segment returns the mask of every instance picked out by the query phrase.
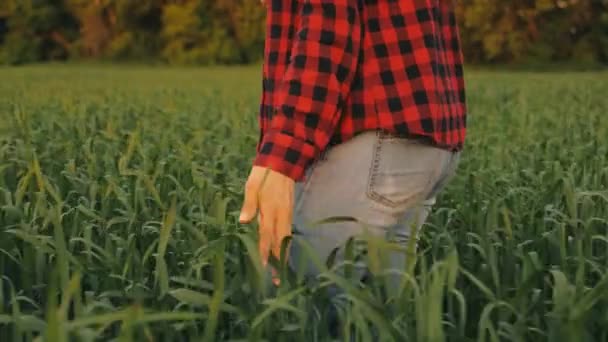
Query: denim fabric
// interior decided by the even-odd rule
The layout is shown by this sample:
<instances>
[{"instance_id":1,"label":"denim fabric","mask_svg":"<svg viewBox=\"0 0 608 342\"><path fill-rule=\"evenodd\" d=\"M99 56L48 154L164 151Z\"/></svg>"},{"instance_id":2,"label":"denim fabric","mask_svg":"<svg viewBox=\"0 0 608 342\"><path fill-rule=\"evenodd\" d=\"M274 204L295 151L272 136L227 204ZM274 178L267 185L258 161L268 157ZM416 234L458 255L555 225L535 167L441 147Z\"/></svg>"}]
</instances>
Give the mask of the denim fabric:
<instances>
[{"instance_id":1,"label":"denim fabric","mask_svg":"<svg viewBox=\"0 0 608 342\"><path fill-rule=\"evenodd\" d=\"M330 256L335 259L335 270L343 274L345 243L352 237L360 237L364 232L370 236L401 246L401 250L384 249L382 253L386 258L385 271L393 270L389 276L389 287L395 289L401 279L399 273L405 270L405 247L412 238L418 240L419 235L412 232L421 228L435 202L436 197L454 175L459 159L459 153L438 148L413 140L398 137L379 131L367 131L341 144L331 147L308 169L305 182L296 183L293 234L289 260L290 266L295 272L307 277L316 277L322 270L313 262L313 258L324 264ZM364 257L361 262L352 263L355 276L361 278L365 276L367 263ZM315 224L330 217L351 218L347 221L337 219L323 224ZM307 244L314 253L314 258L307 252L302 243Z\"/></svg>"}]
</instances>

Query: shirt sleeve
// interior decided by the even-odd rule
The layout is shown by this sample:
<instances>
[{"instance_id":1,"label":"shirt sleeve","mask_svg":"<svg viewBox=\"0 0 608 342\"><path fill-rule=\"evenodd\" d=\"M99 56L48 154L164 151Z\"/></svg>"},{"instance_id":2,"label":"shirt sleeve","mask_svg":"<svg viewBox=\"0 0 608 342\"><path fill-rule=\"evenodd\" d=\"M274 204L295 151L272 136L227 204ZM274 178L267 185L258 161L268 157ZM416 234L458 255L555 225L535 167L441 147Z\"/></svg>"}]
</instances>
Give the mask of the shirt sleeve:
<instances>
[{"instance_id":1,"label":"shirt sleeve","mask_svg":"<svg viewBox=\"0 0 608 342\"><path fill-rule=\"evenodd\" d=\"M278 105L274 108L270 122L260 143L254 165L270 168L295 180L301 180L307 167L328 144L340 118L339 114L351 87L358 63L361 40L361 27L357 4L357 0L305 0L301 7L300 18L291 49L291 57L284 76L277 85Z\"/></svg>"}]
</instances>

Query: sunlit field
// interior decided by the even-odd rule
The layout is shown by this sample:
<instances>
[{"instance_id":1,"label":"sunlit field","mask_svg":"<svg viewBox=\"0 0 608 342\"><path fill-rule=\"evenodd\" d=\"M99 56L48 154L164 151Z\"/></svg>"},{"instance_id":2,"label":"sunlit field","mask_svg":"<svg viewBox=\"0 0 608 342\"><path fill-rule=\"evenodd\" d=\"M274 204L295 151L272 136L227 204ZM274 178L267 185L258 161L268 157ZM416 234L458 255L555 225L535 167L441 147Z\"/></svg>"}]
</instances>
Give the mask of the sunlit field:
<instances>
[{"instance_id":1,"label":"sunlit field","mask_svg":"<svg viewBox=\"0 0 608 342\"><path fill-rule=\"evenodd\" d=\"M396 298L382 295L382 276L363 287L336 275L332 264L314 283L303 283L296 273L284 271L279 289L265 286L264 273L258 261L255 227L237 224L243 189L258 138L257 123L261 84L259 67L200 69L158 69L133 67L41 66L0 70L0 341L112 341L226 341L330 341L329 308L335 306L342 322L340 339L401 341L608 341L608 73L524 73L468 72L469 136L458 174L441 197L423 231L418 253L403 270L402 290ZM332 284L344 289L339 296L328 297L325 289ZM369 249L368 258L376 258L383 248Z\"/></svg>"}]
</instances>

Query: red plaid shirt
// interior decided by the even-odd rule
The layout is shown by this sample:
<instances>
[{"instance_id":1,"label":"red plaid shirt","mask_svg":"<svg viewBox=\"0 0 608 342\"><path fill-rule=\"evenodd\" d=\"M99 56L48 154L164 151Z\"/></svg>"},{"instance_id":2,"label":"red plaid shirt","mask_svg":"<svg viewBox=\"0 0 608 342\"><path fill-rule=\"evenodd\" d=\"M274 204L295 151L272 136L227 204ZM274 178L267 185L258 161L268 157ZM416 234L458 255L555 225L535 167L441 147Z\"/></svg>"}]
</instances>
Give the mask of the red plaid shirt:
<instances>
[{"instance_id":1,"label":"red plaid shirt","mask_svg":"<svg viewBox=\"0 0 608 342\"><path fill-rule=\"evenodd\" d=\"M265 60L263 71L263 92L259 124L261 133L254 165L267 167L300 181L307 167L330 145L338 144L366 130L383 130L400 136L424 139L436 146L455 151L462 149L466 131L466 110L462 58L459 35L452 0L267 0Z\"/></svg>"}]
</instances>

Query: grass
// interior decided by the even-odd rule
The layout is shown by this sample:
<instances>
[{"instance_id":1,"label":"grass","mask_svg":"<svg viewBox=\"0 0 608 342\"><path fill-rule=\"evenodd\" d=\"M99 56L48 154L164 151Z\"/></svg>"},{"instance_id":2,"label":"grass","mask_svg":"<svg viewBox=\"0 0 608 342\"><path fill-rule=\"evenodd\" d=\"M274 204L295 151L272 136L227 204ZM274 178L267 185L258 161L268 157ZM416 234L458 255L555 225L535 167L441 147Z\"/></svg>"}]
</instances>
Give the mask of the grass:
<instances>
[{"instance_id":1,"label":"grass","mask_svg":"<svg viewBox=\"0 0 608 342\"><path fill-rule=\"evenodd\" d=\"M457 176L442 195L422 234L421 244L411 269L404 269L400 295L388 298L381 293L381 278L361 288L328 270L314 283L299 282L297 275L284 273L280 289L265 287L266 274L257 261L255 229L237 224L243 186L258 137L256 116L260 97L259 68L172 69L38 66L0 69L0 291L0 341L96 341L214 341L218 340L327 341L330 337L327 321L330 304L334 305L345 323L342 332L359 340L434 341L608 341L608 120L607 73L528 73L474 72L468 74L469 138ZM344 289L344 295L329 298L325 290L332 283Z\"/></svg>"}]
</instances>

